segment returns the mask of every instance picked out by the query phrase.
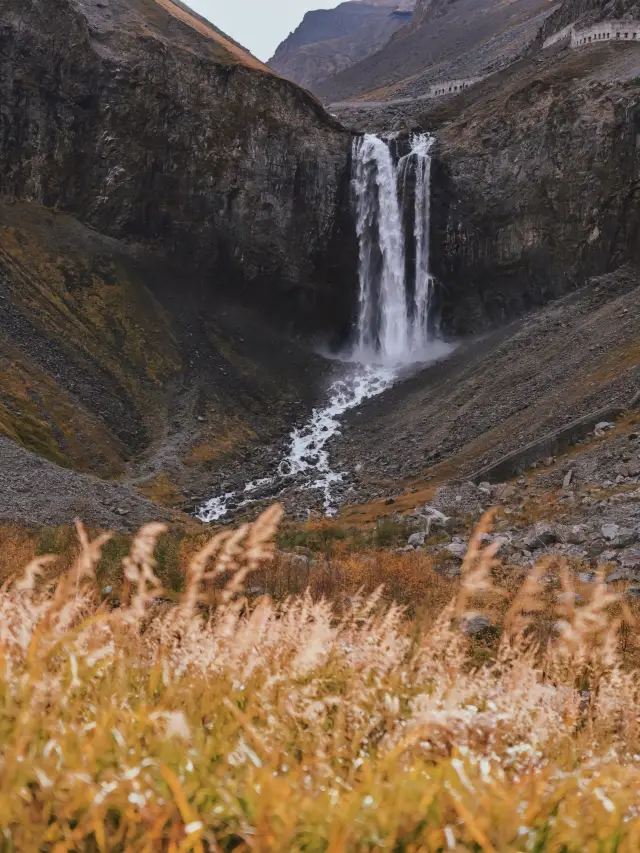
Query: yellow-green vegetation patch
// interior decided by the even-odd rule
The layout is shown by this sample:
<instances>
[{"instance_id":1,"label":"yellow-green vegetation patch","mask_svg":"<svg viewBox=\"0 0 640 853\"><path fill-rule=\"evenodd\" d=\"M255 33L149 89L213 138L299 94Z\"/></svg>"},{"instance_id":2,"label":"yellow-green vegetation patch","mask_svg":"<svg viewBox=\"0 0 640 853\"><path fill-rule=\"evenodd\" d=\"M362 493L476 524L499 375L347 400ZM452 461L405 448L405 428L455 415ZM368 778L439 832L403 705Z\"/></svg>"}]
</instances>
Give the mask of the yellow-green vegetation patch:
<instances>
[{"instance_id":1,"label":"yellow-green vegetation patch","mask_svg":"<svg viewBox=\"0 0 640 853\"><path fill-rule=\"evenodd\" d=\"M44 247L33 230L0 228L0 245L23 272L19 288L13 295L14 300L28 309L30 314L43 329L68 346L73 346L117 378L135 399L141 377L158 384L181 369L181 362L170 318L151 294L140 282L133 280L130 273L114 258L88 258L78 254L56 254Z\"/></svg>"},{"instance_id":2,"label":"yellow-green vegetation patch","mask_svg":"<svg viewBox=\"0 0 640 853\"><path fill-rule=\"evenodd\" d=\"M6 582L16 574L16 565L23 565L36 558L48 555L54 556L55 560L48 564L43 574L44 579L55 580L69 570L78 556L79 548L77 532L73 525L50 527L30 527L6 523L0 525L0 585ZM206 540L207 534L195 526L172 525L158 537L156 557L158 573L167 592L176 592L183 589L190 560ZM104 547L95 568L96 578L101 591L108 588L107 598L118 601L122 589L124 577L123 558L129 553L134 536L126 533L114 533ZM90 535L98 536L100 531L91 530Z\"/></svg>"},{"instance_id":3,"label":"yellow-green vegetation patch","mask_svg":"<svg viewBox=\"0 0 640 853\"><path fill-rule=\"evenodd\" d=\"M4 331L0 323L0 358L2 362L2 382L0 386L0 431L28 448L59 464L107 477L120 476L132 451L115 434L121 424L120 408L128 408L132 422L143 423L142 432L152 433L163 414L168 383L180 374L182 363L170 317L141 282L108 247L87 249L81 244L55 249L43 223L59 227L62 219L71 235L79 225L47 211L36 208L14 213L22 225L0 227L0 264L8 279L9 306L25 318L25 328L19 336L11 326ZM77 382L85 388L85 397L78 397Z\"/></svg>"},{"instance_id":4,"label":"yellow-green vegetation patch","mask_svg":"<svg viewBox=\"0 0 640 853\"><path fill-rule=\"evenodd\" d=\"M157 504L169 508L178 508L185 503L186 499L185 495L175 483L170 478L168 474L162 473L150 480L138 486L138 491L146 497L153 501Z\"/></svg>"},{"instance_id":5,"label":"yellow-green vegetation patch","mask_svg":"<svg viewBox=\"0 0 640 853\"><path fill-rule=\"evenodd\" d=\"M185 460L187 464L216 463L228 457L237 451L246 448L256 436L255 432L243 419L209 409L206 415L200 437L191 449L189 456Z\"/></svg>"},{"instance_id":6,"label":"yellow-green vegetation patch","mask_svg":"<svg viewBox=\"0 0 640 853\"><path fill-rule=\"evenodd\" d=\"M55 463L81 471L95 473L105 477L117 477L124 472L122 443L92 414L70 397L66 390L12 348L4 349L0 337L0 433L16 441L26 448Z\"/></svg>"}]
</instances>

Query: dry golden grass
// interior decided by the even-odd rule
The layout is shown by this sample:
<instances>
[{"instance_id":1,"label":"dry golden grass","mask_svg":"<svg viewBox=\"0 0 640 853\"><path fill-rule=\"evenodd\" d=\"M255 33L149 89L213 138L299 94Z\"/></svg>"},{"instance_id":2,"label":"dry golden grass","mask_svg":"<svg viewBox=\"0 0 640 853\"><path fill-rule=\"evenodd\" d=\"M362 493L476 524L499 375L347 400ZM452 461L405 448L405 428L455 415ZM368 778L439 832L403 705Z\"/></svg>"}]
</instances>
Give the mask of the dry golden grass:
<instances>
[{"instance_id":1,"label":"dry golden grass","mask_svg":"<svg viewBox=\"0 0 640 853\"><path fill-rule=\"evenodd\" d=\"M186 496L175 483L172 482L169 475L165 473L162 473L138 487L139 492L160 506L171 508L178 508L186 502Z\"/></svg>"},{"instance_id":2,"label":"dry golden grass","mask_svg":"<svg viewBox=\"0 0 640 853\"><path fill-rule=\"evenodd\" d=\"M624 607L603 583L596 584L579 608L565 567L548 562L538 566L516 597L507 597L495 582L500 573L494 546L482 549L479 536L472 541L455 597L426 619L412 619L380 592L353 594L335 604L307 593L278 602L264 596L250 604L242 591L271 560L280 509L274 506L253 524L218 533L192 558L185 591L174 605L166 601L156 572L155 549L164 527L150 524L139 533L123 563L125 584L120 608L100 604L94 574L109 534L91 539L79 524L79 557L61 580L47 583L48 559L40 557L0 590L0 848L4 851L275 851L483 851L631 853L640 846L638 672L622 668L618 650ZM493 661L473 667L468 640L460 629L474 612L497 603L505 626ZM553 630L542 636L535 623L556 585Z\"/></svg>"}]
</instances>

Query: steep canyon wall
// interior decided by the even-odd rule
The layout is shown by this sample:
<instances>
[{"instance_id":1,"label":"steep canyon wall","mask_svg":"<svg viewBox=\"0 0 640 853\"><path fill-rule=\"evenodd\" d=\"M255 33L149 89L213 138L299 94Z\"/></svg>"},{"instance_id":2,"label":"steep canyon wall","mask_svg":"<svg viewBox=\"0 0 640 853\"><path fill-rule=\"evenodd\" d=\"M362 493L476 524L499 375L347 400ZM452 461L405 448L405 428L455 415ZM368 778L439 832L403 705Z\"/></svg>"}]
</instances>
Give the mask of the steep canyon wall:
<instances>
[{"instance_id":1,"label":"steep canyon wall","mask_svg":"<svg viewBox=\"0 0 640 853\"><path fill-rule=\"evenodd\" d=\"M356 253L349 212L350 136L306 93L272 73L197 20L189 21L166 10L172 3L152 0L31 0L0 0L0 194L68 211L104 233L162 249L184 268L187 285L232 291L246 302L268 310L279 323L307 331L335 330L347 321L354 290Z\"/></svg>"},{"instance_id":2,"label":"steep canyon wall","mask_svg":"<svg viewBox=\"0 0 640 853\"><path fill-rule=\"evenodd\" d=\"M640 86L637 80L606 79L606 47L599 53L570 55L544 70L531 63L507 79L494 81L467 103L457 104L457 114L450 113L438 129L439 146L434 171L433 265L440 288L444 325L457 333L469 333L489 323L502 322L579 286L592 276L613 271L626 263L640 262ZM423 117L424 126L433 126L435 114ZM593 70L602 70L598 80ZM627 52L638 50L630 44Z\"/></svg>"}]
</instances>

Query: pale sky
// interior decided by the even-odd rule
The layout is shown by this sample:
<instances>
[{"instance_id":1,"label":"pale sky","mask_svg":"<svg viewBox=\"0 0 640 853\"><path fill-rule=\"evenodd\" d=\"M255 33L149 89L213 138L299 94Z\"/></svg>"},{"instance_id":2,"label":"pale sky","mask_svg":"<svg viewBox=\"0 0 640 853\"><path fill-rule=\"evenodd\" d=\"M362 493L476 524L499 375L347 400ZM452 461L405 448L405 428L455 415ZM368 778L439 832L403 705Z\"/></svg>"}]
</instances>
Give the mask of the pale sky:
<instances>
[{"instance_id":1,"label":"pale sky","mask_svg":"<svg viewBox=\"0 0 640 853\"><path fill-rule=\"evenodd\" d=\"M248 49L256 56L263 61L270 59L278 45L282 41L298 26L307 11L322 8L334 8L340 0L182 0Z\"/></svg>"}]
</instances>

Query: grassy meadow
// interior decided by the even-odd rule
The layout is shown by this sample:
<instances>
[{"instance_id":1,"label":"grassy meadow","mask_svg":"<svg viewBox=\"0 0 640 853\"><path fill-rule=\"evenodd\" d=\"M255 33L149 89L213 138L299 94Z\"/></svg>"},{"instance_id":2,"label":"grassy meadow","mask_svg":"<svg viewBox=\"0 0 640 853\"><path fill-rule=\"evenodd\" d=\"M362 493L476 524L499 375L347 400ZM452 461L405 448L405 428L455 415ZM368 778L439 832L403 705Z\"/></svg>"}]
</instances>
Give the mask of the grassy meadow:
<instances>
[{"instance_id":1,"label":"grassy meadow","mask_svg":"<svg viewBox=\"0 0 640 853\"><path fill-rule=\"evenodd\" d=\"M548 558L516 585L514 573L496 559L494 546L480 545L492 518L485 518L469 548L460 580L445 579L422 554L398 554L371 541L360 551L333 542L318 570L286 594L292 574L273 545L282 513L276 505L251 525L225 530L191 548L180 592L159 578L158 545L167 534L161 525L147 525L118 557L121 576L117 602L104 595L101 556L114 546L107 533L92 537L78 524L76 558L61 572L43 555L7 574L0 595L0 851L140 851L228 851L338 853L350 851L528 853L625 853L640 850L640 736L634 612L602 582L576 591L566 565ZM466 629L478 614L488 614L493 626L470 638Z\"/></svg>"}]
</instances>

